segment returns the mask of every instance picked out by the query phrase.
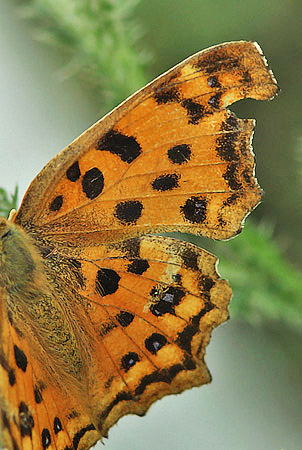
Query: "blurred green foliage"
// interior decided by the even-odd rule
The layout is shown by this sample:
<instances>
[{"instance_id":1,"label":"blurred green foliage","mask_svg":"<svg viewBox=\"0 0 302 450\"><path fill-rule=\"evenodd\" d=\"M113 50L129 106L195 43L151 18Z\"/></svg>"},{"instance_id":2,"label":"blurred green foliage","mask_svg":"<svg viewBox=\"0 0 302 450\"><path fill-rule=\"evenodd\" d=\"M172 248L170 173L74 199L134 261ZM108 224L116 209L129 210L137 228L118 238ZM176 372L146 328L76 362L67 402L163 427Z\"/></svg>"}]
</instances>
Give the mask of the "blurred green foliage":
<instances>
[{"instance_id":1,"label":"blurred green foliage","mask_svg":"<svg viewBox=\"0 0 302 450\"><path fill-rule=\"evenodd\" d=\"M254 141L258 163L257 174L266 192L264 204L253 213L254 220L265 218L266 222L274 224L275 235L285 248L289 259L299 267L302 249L301 231L302 209L296 206L302 204L301 179L298 174L301 169L297 160L302 141L301 98L297 80L301 70L302 41L300 21L302 10L302 3L293 0L281 1L231 1L193 0L189 2L166 0L98 0L19 0L21 15L32 21L34 37L61 48L66 56L66 65L61 72L66 76L79 75L91 82L91 88L96 90L99 104L106 102L106 110L110 109L152 78L191 54L208 46L231 40L257 40L272 63L275 74L283 91L280 96L273 104L251 101L241 102L231 108L241 117L255 117L259 120ZM269 231L271 227L257 226L249 224L240 236L227 242L211 242L190 236L190 240L214 252L221 260L219 267L222 275L229 279L235 294L231 307L233 315L252 323L283 323L298 331L302 331L302 288L301 273L287 261ZM147 59L153 72L148 79L144 72ZM151 48L156 54L152 64L147 48ZM9 198L2 195L3 212Z\"/></svg>"},{"instance_id":2,"label":"blurred green foliage","mask_svg":"<svg viewBox=\"0 0 302 450\"><path fill-rule=\"evenodd\" d=\"M32 20L33 26L33 37L43 42L59 48L66 56L66 65L61 71L61 76L65 78L76 74L82 76L98 89L100 96L99 103L105 105L105 109L111 109L132 92L145 83L143 67L148 58L146 51L137 51L137 43L141 33L141 29L132 17L134 8L139 0L125 0L121 1L111 0L38 0L26 1L22 0L18 9L19 15L25 19Z\"/></svg>"},{"instance_id":3,"label":"blurred green foliage","mask_svg":"<svg viewBox=\"0 0 302 450\"><path fill-rule=\"evenodd\" d=\"M18 186L16 186L15 189L14 193L12 194L7 193L3 188L0 188L0 216L8 217L9 214L12 209L17 209L18 195Z\"/></svg>"}]
</instances>

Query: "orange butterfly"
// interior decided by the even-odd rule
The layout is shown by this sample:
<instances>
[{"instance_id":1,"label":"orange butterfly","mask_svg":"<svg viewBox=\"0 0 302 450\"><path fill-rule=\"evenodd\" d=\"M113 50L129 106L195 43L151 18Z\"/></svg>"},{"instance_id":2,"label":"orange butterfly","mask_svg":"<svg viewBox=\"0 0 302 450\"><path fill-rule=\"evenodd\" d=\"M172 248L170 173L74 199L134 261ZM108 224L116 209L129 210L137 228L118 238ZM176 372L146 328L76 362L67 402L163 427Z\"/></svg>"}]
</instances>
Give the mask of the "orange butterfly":
<instances>
[{"instance_id":1,"label":"orange butterfly","mask_svg":"<svg viewBox=\"0 0 302 450\"><path fill-rule=\"evenodd\" d=\"M243 98L271 99L277 91L277 84L257 44L249 42L234 42L216 46L192 56L142 89L89 129L46 165L31 184L17 213L12 213L9 219L0 218L0 305L1 309L0 378L2 446L11 450L24 449L87 449L96 443L121 416L131 413L142 415L157 398L211 381L204 359L212 329L227 319L231 290L227 282L219 278L215 268L217 260L213 255L191 244L174 239L148 234L171 231L182 231L225 240L240 232L244 218L260 201L261 191L254 176L254 161L251 145L254 120L239 119L225 107Z\"/></svg>"}]
</instances>

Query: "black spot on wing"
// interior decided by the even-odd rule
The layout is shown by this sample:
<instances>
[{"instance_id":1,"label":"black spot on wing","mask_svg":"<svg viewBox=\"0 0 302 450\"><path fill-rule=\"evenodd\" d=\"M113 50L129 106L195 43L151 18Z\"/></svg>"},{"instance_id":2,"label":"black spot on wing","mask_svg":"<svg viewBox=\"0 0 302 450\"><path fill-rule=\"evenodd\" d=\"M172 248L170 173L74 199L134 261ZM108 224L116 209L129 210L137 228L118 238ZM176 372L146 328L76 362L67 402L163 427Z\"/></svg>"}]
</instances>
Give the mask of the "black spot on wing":
<instances>
[{"instance_id":1,"label":"black spot on wing","mask_svg":"<svg viewBox=\"0 0 302 450\"><path fill-rule=\"evenodd\" d=\"M145 339L145 346L147 350L151 353L155 355L162 347L166 345L167 341L166 337L163 335L158 333L154 333L149 336L149 337Z\"/></svg>"},{"instance_id":2,"label":"black spot on wing","mask_svg":"<svg viewBox=\"0 0 302 450\"><path fill-rule=\"evenodd\" d=\"M54 421L53 427L55 434L57 434L61 431L63 430L62 424L59 418L55 416Z\"/></svg>"},{"instance_id":3,"label":"black spot on wing","mask_svg":"<svg viewBox=\"0 0 302 450\"><path fill-rule=\"evenodd\" d=\"M180 101L180 96L178 91L176 87L174 86L170 87L164 86L166 85L162 85L157 88L156 89L154 93L154 98L159 105L161 104L165 104L169 103L178 102Z\"/></svg>"},{"instance_id":4,"label":"black spot on wing","mask_svg":"<svg viewBox=\"0 0 302 450\"><path fill-rule=\"evenodd\" d=\"M34 392L35 402L38 404L42 403L43 399L42 393L40 387L36 385L34 388Z\"/></svg>"},{"instance_id":5,"label":"black spot on wing","mask_svg":"<svg viewBox=\"0 0 302 450\"><path fill-rule=\"evenodd\" d=\"M199 285L202 291L206 291L206 292L210 291L210 290L214 285L215 284L214 280L210 277L206 275L202 275L200 278L199 283Z\"/></svg>"},{"instance_id":6,"label":"black spot on wing","mask_svg":"<svg viewBox=\"0 0 302 450\"><path fill-rule=\"evenodd\" d=\"M197 125L202 118L203 118L205 114L205 110L204 106L199 104L200 103L195 102L190 99L185 99L187 100L183 100L181 104L184 109L186 109L187 114L189 118L188 123L189 121L189 124Z\"/></svg>"},{"instance_id":7,"label":"black spot on wing","mask_svg":"<svg viewBox=\"0 0 302 450\"><path fill-rule=\"evenodd\" d=\"M121 311L117 316L116 314L115 318L119 324L120 325L125 328L126 327L130 325L134 319L134 315L131 313L127 311Z\"/></svg>"},{"instance_id":8,"label":"black spot on wing","mask_svg":"<svg viewBox=\"0 0 302 450\"><path fill-rule=\"evenodd\" d=\"M124 225L126 225L135 224L140 217L141 217L143 206L141 202L137 201L124 201L126 202L121 202L116 205L114 214L120 222Z\"/></svg>"},{"instance_id":9,"label":"black spot on wing","mask_svg":"<svg viewBox=\"0 0 302 450\"><path fill-rule=\"evenodd\" d=\"M10 368L10 367L7 361L1 353L0 351L0 364L2 367L7 373L10 386L14 386L16 382L16 378L14 369Z\"/></svg>"},{"instance_id":10,"label":"black spot on wing","mask_svg":"<svg viewBox=\"0 0 302 450\"><path fill-rule=\"evenodd\" d=\"M228 165L228 166L225 173L223 174L223 178L226 180L229 186L232 190L239 190L243 188L242 184L238 179L239 176L238 171L238 166L236 163L232 163Z\"/></svg>"},{"instance_id":11,"label":"black spot on wing","mask_svg":"<svg viewBox=\"0 0 302 450\"><path fill-rule=\"evenodd\" d=\"M96 278L95 286L96 292L102 296L104 296L112 294L116 292L119 286L119 284L120 276L114 270L105 268L103 268L98 270Z\"/></svg>"},{"instance_id":12,"label":"black spot on wing","mask_svg":"<svg viewBox=\"0 0 302 450\"><path fill-rule=\"evenodd\" d=\"M140 144L137 142L136 138L132 136L128 136L117 131L112 129L103 136L98 142L97 146L97 150L102 151L108 151L113 154L117 155L123 161L129 164L133 162L142 152Z\"/></svg>"},{"instance_id":13,"label":"black spot on wing","mask_svg":"<svg viewBox=\"0 0 302 450\"><path fill-rule=\"evenodd\" d=\"M42 446L44 450L45 450L50 446L51 442L51 436L49 430L46 428L45 427L42 431L41 438L42 442Z\"/></svg>"},{"instance_id":14,"label":"black spot on wing","mask_svg":"<svg viewBox=\"0 0 302 450\"><path fill-rule=\"evenodd\" d=\"M237 161L239 160L239 156L236 150L236 143L238 140L238 136L239 136L238 132L232 132L228 133L225 133L219 136L216 141L216 151L219 157L223 160L229 162L233 161Z\"/></svg>"},{"instance_id":15,"label":"black spot on wing","mask_svg":"<svg viewBox=\"0 0 302 450\"><path fill-rule=\"evenodd\" d=\"M104 177L101 171L96 167L89 169L83 176L82 181L82 188L87 198L91 200L96 198L102 191L104 187Z\"/></svg>"},{"instance_id":16,"label":"black spot on wing","mask_svg":"<svg viewBox=\"0 0 302 450\"><path fill-rule=\"evenodd\" d=\"M78 161L77 161L73 164L72 164L66 172L66 176L69 181L74 182L78 180L80 178L81 174Z\"/></svg>"},{"instance_id":17,"label":"black spot on wing","mask_svg":"<svg viewBox=\"0 0 302 450\"><path fill-rule=\"evenodd\" d=\"M207 202L206 198L199 196L193 196L187 200L184 205L180 207L181 212L187 220L193 223L202 223L206 220L207 212Z\"/></svg>"},{"instance_id":18,"label":"black spot on wing","mask_svg":"<svg viewBox=\"0 0 302 450\"><path fill-rule=\"evenodd\" d=\"M16 382L16 378L14 369L10 369L8 372L8 377L10 386L14 386Z\"/></svg>"},{"instance_id":19,"label":"black spot on wing","mask_svg":"<svg viewBox=\"0 0 302 450\"><path fill-rule=\"evenodd\" d=\"M52 201L49 206L49 209L52 211L59 211L61 208L63 204L63 197L64 196L60 195L56 197L52 200Z\"/></svg>"},{"instance_id":20,"label":"black spot on wing","mask_svg":"<svg viewBox=\"0 0 302 450\"><path fill-rule=\"evenodd\" d=\"M181 255L183 262L183 263L186 267L187 268L196 271L199 269L198 264L198 255L197 251L189 247L182 249Z\"/></svg>"},{"instance_id":21,"label":"black spot on wing","mask_svg":"<svg viewBox=\"0 0 302 450\"><path fill-rule=\"evenodd\" d=\"M161 175L156 178L152 181L152 186L153 190L162 191L169 191L179 187L179 181L180 175L176 174L164 174L166 175Z\"/></svg>"},{"instance_id":22,"label":"black spot on wing","mask_svg":"<svg viewBox=\"0 0 302 450\"><path fill-rule=\"evenodd\" d=\"M161 316L167 313L175 314L175 308L181 301L185 294L184 290L178 287L171 286L163 290L159 287L156 286L152 288L150 293L151 301L150 310L154 316Z\"/></svg>"},{"instance_id":23,"label":"black spot on wing","mask_svg":"<svg viewBox=\"0 0 302 450\"><path fill-rule=\"evenodd\" d=\"M128 272L133 273L138 275L142 275L149 267L149 264L147 260L143 259L135 259L128 265L127 270Z\"/></svg>"},{"instance_id":24,"label":"black spot on wing","mask_svg":"<svg viewBox=\"0 0 302 450\"><path fill-rule=\"evenodd\" d=\"M175 274L173 274L172 277L173 280L176 284L181 285L182 281L182 277L181 274L177 273Z\"/></svg>"},{"instance_id":25,"label":"black spot on wing","mask_svg":"<svg viewBox=\"0 0 302 450\"><path fill-rule=\"evenodd\" d=\"M24 352L16 345L14 345L14 350L15 360L18 368L19 368L24 372L26 372L27 364L27 358Z\"/></svg>"},{"instance_id":26,"label":"black spot on wing","mask_svg":"<svg viewBox=\"0 0 302 450\"><path fill-rule=\"evenodd\" d=\"M168 151L168 157L172 163L180 165L189 161L191 157L191 150L189 145L185 144L182 144L171 147Z\"/></svg>"},{"instance_id":27,"label":"black spot on wing","mask_svg":"<svg viewBox=\"0 0 302 450\"><path fill-rule=\"evenodd\" d=\"M20 432L22 437L27 436L33 437L32 436L32 430L34 427L34 420L32 415L29 410L28 406L24 403L26 402L21 401L19 405L19 422Z\"/></svg>"},{"instance_id":28,"label":"black spot on wing","mask_svg":"<svg viewBox=\"0 0 302 450\"><path fill-rule=\"evenodd\" d=\"M217 88L221 87L221 85L216 76L210 76L209 78L208 76L207 82L209 86L213 88Z\"/></svg>"},{"instance_id":29,"label":"black spot on wing","mask_svg":"<svg viewBox=\"0 0 302 450\"><path fill-rule=\"evenodd\" d=\"M223 94L219 92L212 96L211 96L209 100L208 99L208 104L212 107L216 109L219 109L220 107L220 100L222 95Z\"/></svg>"},{"instance_id":30,"label":"black spot on wing","mask_svg":"<svg viewBox=\"0 0 302 450\"><path fill-rule=\"evenodd\" d=\"M123 356L121 360L121 368L125 370L125 372L126 372L132 368L140 359L137 353L135 352L129 352Z\"/></svg>"}]
</instances>

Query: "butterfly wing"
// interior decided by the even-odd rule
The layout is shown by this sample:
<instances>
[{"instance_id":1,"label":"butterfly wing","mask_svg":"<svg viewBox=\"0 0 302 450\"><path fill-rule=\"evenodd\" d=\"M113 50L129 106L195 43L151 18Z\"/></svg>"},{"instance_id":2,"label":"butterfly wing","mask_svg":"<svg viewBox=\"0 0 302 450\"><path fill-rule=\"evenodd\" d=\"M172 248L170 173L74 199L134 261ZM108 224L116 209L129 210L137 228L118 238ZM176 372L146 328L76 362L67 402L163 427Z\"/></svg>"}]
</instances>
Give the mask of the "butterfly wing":
<instances>
[{"instance_id":1,"label":"butterfly wing","mask_svg":"<svg viewBox=\"0 0 302 450\"><path fill-rule=\"evenodd\" d=\"M80 389L82 396L78 394L78 378L63 385L55 372L51 378L47 369L53 365L51 354L44 353L43 365L35 355L39 342L30 340L24 331L23 322L14 321L3 307L1 325L0 381L2 386L1 411L2 444L9 449L87 449L107 433L108 429L123 415L131 413L142 415L157 398L210 382L210 374L204 361L205 351L213 328L228 319L228 306L231 296L231 289L226 281L219 279L216 270L217 258L192 244L165 237L155 236L144 236L113 244L82 248L71 249L64 255L55 251L47 256L48 267L68 267L71 261L73 265L72 276L61 270L53 275L53 283L59 287L61 297L65 300L67 314L81 306L85 316L78 323L79 328L83 325L89 335L89 342L82 360L83 366Z\"/></svg>"},{"instance_id":2,"label":"butterfly wing","mask_svg":"<svg viewBox=\"0 0 302 450\"><path fill-rule=\"evenodd\" d=\"M91 422L91 418L86 415L72 396L50 379L48 372L44 370L44 366L52 363L45 354L43 367L37 360L34 353L37 343L29 340L21 331L22 323L17 325L13 321L5 306L5 299L1 298L1 319L0 374L1 395L0 400L1 414L0 419L1 437L1 448L12 450L49 449L71 449L75 450L79 447L79 443L87 448L95 444L102 437Z\"/></svg>"},{"instance_id":3,"label":"butterfly wing","mask_svg":"<svg viewBox=\"0 0 302 450\"><path fill-rule=\"evenodd\" d=\"M244 217L259 203L261 191L254 177L254 161L251 144L254 121L237 119L226 107L241 98L270 99L277 92L277 85L257 45L249 42L235 42L215 47L194 55L141 90L83 134L49 163L33 181L14 220L30 236L41 255L48 280L62 306L66 320L78 313L73 332L83 362L81 377L75 377L75 383L60 383L57 374L52 378L35 355L39 343L17 333L19 323L10 324L7 316L5 295L2 299L1 346L2 426L5 444L10 449L64 448L69 449L88 448L125 413L143 414L156 398L210 381L203 357L212 329L227 318L227 307L231 294L228 284L219 278L215 270L216 258L190 244L159 237L132 237L151 232L166 231L185 231L220 239L228 238L240 231ZM16 345L26 359L28 371L21 368L20 353L14 354ZM42 391L43 401L36 405L35 386ZM10 379L11 369L15 369L16 384ZM45 363L53 364L46 353Z\"/></svg>"},{"instance_id":4,"label":"butterfly wing","mask_svg":"<svg viewBox=\"0 0 302 450\"><path fill-rule=\"evenodd\" d=\"M244 218L260 201L261 191L254 177L254 161L251 145L254 124L253 120L239 119L225 107L243 98L269 99L277 92L277 85L257 44L250 42L235 42L214 47L196 54L152 82L90 128L49 163L31 184L15 220L26 229L49 236L51 240L80 245L84 237L92 242L109 242L137 234L165 231L180 231L203 235L217 239L229 238L240 231Z\"/></svg>"},{"instance_id":5,"label":"butterfly wing","mask_svg":"<svg viewBox=\"0 0 302 450\"><path fill-rule=\"evenodd\" d=\"M89 405L93 423L103 436L107 434L108 429L122 416L129 413L144 414L152 402L165 395L180 392L190 387L210 382L210 375L204 361L205 349L209 341L212 329L228 318L228 306L231 296L231 289L226 281L219 279L216 270L216 257L192 244L161 236L144 236L113 244L70 250L67 257L71 258L76 269L74 275L76 279L83 280L81 288L72 293L66 285L66 302L74 309L73 300L76 295L87 315L84 321L90 334L90 361L88 369L83 377L87 388L87 396L81 400L85 411ZM57 273L56 278L62 288L66 283L65 273ZM49 257L56 266L62 256L54 252Z\"/></svg>"}]
</instances>

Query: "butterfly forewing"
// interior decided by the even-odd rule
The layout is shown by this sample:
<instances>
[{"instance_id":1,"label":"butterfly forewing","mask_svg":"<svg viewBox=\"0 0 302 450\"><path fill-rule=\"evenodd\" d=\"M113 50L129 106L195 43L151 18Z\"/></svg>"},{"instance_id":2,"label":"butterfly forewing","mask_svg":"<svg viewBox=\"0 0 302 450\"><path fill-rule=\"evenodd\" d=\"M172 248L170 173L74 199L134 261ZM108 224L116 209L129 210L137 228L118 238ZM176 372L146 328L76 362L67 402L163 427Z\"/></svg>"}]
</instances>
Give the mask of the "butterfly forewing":
<instances>
[{"instance_id":1,"label":"butterfly forewing","mask_svg":"<svg viewBox=\"0 0 302 450\"><path fill-rule=\"evenodd\" d=\"M130 235L161 231L186 231L219 239L228 238L239 232L244 218L260 201L261 191L254 177L254 160L251 148L253 121L238 119L225 108L232 103L246 97L261 99L271 98L277 90L275 81L257 45L249 42L236 42L215 47L196 54L157 79L88 130L61 153L44 169L30 187L15 221L25 227L31 227L45 235L51 235L54 240L71 242L77 233L79 242L86 233L97 233L98 241L107 242Z\"/></svg>"}]
</instances>

